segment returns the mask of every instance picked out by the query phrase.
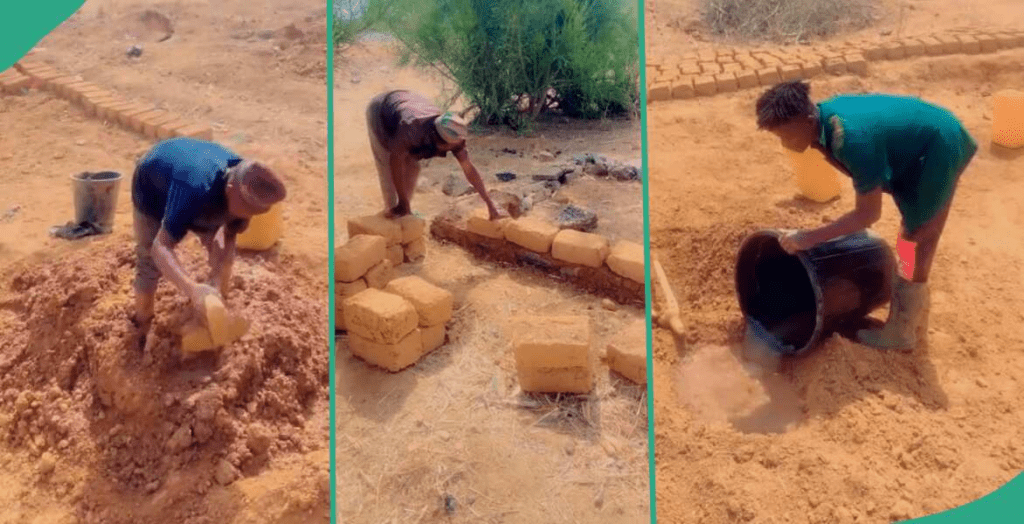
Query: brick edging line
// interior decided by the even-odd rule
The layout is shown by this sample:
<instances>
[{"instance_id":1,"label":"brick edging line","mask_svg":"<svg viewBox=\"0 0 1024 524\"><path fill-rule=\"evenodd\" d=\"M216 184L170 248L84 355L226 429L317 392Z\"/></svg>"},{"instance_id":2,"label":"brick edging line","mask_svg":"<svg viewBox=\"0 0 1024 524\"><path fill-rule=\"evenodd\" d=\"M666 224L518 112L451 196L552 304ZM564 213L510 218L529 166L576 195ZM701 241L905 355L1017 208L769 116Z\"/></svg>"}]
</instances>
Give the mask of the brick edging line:
<instances>
[{"instance_id":1,"label":"brick edging line","mask_svg":"<svg viewBox=\"0 0 1024 524\"><path fill-rule=\"evenodd\" d=\"M163 140L175 137L188 137L210 140L214 139L211 126L193 121L169 111L163 110L148 102L134 101L93 83L81 80L75 76L68 75L44 63L28 59L19 62L0 74L0 95L20 95L31 89L43 91L70 102L83 110L87 116L109 123L118 125L126 130L134 132L154 140Z\"/></svg>"},{"instance_id":2,"label":"brick edging line","mask_svg":"<svg viewBox=\"0 0 1024 524\"><path fill-rule=\"evenodd\" d=\"M760 87L769 87L782 81L809 79L825 73L838 75L850 73L865 76L869 62L906 59L922 56L970 55L992 53L1002 50L1024 47L1024 31L959 31L943 34L901 38L885 41L854 40L819 46L795 46L746 50L731 48L704 51L653 61L647 64L648 102L696 98Z\"/></svg>"}]
</instances>

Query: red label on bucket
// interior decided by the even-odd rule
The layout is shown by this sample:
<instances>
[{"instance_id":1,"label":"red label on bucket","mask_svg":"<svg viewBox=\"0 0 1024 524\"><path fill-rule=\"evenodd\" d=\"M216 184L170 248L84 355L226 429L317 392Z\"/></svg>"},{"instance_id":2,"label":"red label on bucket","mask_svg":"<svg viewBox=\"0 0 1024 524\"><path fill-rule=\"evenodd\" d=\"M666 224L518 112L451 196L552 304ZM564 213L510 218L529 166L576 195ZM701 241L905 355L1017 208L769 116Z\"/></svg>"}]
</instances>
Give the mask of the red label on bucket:
<instances>
[{"instance_id":1,"label":"red label on bucket","mask_svg":"<svg viewBox=\"0 0 1024 524\"><path fill-rule=\"evenodd\" d=\"M897 252L899 259L899 270L902 277L907 280L913 280L916 254L916 243L905 239L899 234L897 244Z\"/></svg>"}]
</instances>

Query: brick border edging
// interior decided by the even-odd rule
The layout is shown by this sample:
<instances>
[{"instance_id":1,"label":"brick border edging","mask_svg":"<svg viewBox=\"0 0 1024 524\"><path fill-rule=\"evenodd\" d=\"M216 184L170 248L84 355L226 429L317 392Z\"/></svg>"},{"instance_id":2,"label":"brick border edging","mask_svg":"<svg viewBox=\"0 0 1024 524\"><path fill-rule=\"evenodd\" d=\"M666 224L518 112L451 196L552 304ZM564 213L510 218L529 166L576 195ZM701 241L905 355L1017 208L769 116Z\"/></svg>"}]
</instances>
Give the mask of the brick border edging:
<instances>
[{"instance_id":1,"label":"brick border edging","mask_svg":"<svg viewBox=\"0 0 1024 524\"><path fill-rule=\"evenodd\" d=\"M135 101L95 84L64 73L42 62L31 60L23 60L0 74L0 95L19 95L30 89L44 91L70 102L83 110L87 116L105 122L116 123L122 128L154 140L163 140L176 137L188 137L210 140L214 139L211 126L195 122L169 111L159 109L151 103Z\"/></svg>"},{"instance_id":2,"label":"brick border edging","mask_svg":"<svg viewBox=\"0 0 1024 524\"><path fill-rule=\"evenodd\" d=\"M866 76L868 62L929 56L972 55L993 53L1007 49L1024 48L1024 31L952 31L947 33L901 38L877 42L858 40L818 46L794 46L778 48L759 48L748 51L727 48L711 51L702 51L647 64L648 92L648 103L706 97L760 87L769 87L783 81L813 78L825 73L838 75L848 73Z\"/></svg>"}]
</instances>

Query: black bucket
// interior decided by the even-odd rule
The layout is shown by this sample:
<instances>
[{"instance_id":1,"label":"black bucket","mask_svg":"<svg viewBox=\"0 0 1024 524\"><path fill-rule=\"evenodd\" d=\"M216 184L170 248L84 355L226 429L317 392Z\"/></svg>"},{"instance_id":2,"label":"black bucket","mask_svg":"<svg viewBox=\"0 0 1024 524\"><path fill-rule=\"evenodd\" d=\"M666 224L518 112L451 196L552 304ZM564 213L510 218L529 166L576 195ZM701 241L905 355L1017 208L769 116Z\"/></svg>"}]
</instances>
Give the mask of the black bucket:
<instances>
[{"instance_id":1,"label":"black bucket","mask_svg":"<svg viewBox=\"0 0 1024 524\"><path fill-rule=\"evenodd\" d=\"M883 239L867 231L845 236L793 255L786 253L778 241L785 233L775 230L765 230L751 235L742 242L737 259L735 283L741 309L753 334L773 350L784 355L799 355L806 352L847 322L861 319L890 301L896 265L894 254Z\"/></svg>"}]
</instances>

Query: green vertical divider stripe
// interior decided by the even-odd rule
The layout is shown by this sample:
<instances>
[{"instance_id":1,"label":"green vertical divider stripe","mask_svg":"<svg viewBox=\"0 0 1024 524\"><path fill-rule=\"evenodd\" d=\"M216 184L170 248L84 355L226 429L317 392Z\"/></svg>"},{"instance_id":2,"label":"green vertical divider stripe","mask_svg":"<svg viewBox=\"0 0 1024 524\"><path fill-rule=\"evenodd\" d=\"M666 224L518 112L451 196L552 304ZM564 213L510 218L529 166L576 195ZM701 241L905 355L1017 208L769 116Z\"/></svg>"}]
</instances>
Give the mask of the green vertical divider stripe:
<instances>
[{"instance_id":1,"label":"green vertical divider stripe","mask_svg":"<svg viewBox=\"0 0 1024 524\"><path fill-rule=\"evenodd\" d=\"M329 287L328 337L329 363L329 454L330 523L335 524L337 519L336 452L335 386L336 382L335 361L335 290L334 267L335 263L334 252L335 235L334 192L334 113L333 109L334 65L333 61L334 53L333 26L334 19L333 0L327 0L326 41L326 58L327 132L328 225L329 273L328 277Z\"/></svg>"},{"instance_id":2,"label":"green vertical divider stripe","mask_svg":"<svg viewBox=\"0 0 1024 524\"><path fill-rule=\"evenodd\" d=\"M646 333L647 393L649 493L650 521L653 524L657 523L656 496L655 425L653 393L653 334L651 313L653 304L652 295L649 208L649 175L647 113L646 66L645 31L645 13L643 0L638 0L638 40L640 84L641 133L643 187L643 214L645 265L645 303Z\"/></svg>"},{"instance_id":3,"label":"green vertical divider stripe","mask_svg":"<svg viewBox=\"0 0 1024 524\"><path fill-rule=\"evenodd\" d=\"M47 0L43 2L30 2L15 0L3 0L0 9L0 71L4 71L11 67L49 33L77 11L83 4L85 0Z\"/></svg>"}]
</instances>

